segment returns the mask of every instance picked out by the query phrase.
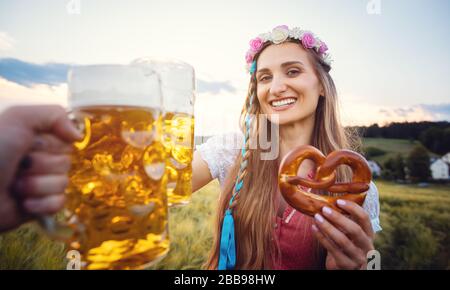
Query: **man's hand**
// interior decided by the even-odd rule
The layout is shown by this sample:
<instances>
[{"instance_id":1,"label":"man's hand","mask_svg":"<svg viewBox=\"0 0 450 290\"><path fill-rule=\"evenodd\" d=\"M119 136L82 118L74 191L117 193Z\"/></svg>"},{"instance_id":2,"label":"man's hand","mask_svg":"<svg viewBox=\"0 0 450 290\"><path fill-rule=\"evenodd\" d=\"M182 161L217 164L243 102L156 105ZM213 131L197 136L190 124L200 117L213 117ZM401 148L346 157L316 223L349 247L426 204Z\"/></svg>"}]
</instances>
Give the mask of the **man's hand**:
<instances>
[{"instance_id":1,"label":"man's hand","mask_svg":"<svg viewBox=\"0 0 450 290\"><path fill-rule=\"evenodd\" d=\"M0 232L11 229L30 219L35 215L51 214L60 210L65 202L63 193L68 182L67 173L70 168L70 158L68 154L71 150L73 142L82 138L81 134L70 121L64 109L59 106L51 105L47 106L27 106L13 107L0 114Z\"/></svg>"}]
</instances>

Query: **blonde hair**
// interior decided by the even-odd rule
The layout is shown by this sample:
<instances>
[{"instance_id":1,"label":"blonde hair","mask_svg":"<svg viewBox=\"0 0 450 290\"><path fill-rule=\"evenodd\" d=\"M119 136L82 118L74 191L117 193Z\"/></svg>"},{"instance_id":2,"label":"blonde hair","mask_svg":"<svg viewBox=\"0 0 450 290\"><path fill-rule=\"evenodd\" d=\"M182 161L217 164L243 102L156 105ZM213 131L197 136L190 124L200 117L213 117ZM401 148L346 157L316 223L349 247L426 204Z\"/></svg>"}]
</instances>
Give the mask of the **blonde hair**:
<instances>
[{"instance_id":1,"label":"blonde hair","mask_svg":"<svg viewBox=\"0 0 450 290\"><path fill-rule=\"evenodd\" d=\"M278 205L276 197L278 164L278 160L264 160L260 157L263 152L259 146L255 149L249 149L246 141L246 153L244 157L238 155L227 177L221 195L217 212L213 245L208 259L204 266L207 269L217 269L219 256L222 222L234 189L237 175L242 163L246 166L239 179L243 178L244 184L231 206L235 222L236 254L236 269L272 269L280 260L280 251L274 230ZM307 49L308 56L314 66L315 72L324 90L324 96L320 96L315 114L315 122L313 132L312 145L321 150L325 155L335 150L344 149L359 150L359 142L355 132L346 131L340 123L338 110L337 93L334 83L329 73L330 68L314 50ZM261 127L258 121L262 110L256 96L249 107L251 97L256 95L256 79L253 73L251 78L245 103L241 115L241 130L244 130L244 121L247 114L257 115L250 134L251 140L256 140L261 132ZM350 181L352 172L347 168L342 166L337 169L338 181ZM264 49L271 44L267 42L255 57L255 61ZM270 130L271 126L267 126L267 135L270 141L272 137ZM291 39L290 42L298 43L298 41Z\"/></svg>"}]
</instances>

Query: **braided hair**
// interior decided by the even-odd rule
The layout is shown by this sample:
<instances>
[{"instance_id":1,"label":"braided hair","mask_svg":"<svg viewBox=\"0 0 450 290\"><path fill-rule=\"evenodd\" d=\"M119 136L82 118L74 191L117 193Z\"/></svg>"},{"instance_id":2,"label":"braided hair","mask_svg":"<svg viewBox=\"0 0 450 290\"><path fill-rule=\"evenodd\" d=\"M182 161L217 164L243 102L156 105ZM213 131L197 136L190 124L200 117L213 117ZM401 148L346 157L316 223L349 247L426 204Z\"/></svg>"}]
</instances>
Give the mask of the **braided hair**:
<instances>
[{"instance_id":1,"label":"braided hair","mask_svg":"<svg viewBox=\"0 0 450 290\"><path fill-rule=\"evenodd\" d=\"M242 189L247 172L248 161L250 154L250 140L252 120L251 111L255 97L255 80L249 90L250 90L249 98L246 99L246 103L244 115L244 126L245 130L243 147L241 151L241 161L233 190L233 192L229 202L228 207L225 212L225 216L223 220L222 231L220 246L220 253L218 267L219 270L230 269L234 269L236 262L236 250L234 232L234 219L232 213L233 209L236 205L239 198L239 194ZM253 68L252 74L252 78L255 78ZM256 68L256 62L251 67Z\"/></svg>"}]
</instances>

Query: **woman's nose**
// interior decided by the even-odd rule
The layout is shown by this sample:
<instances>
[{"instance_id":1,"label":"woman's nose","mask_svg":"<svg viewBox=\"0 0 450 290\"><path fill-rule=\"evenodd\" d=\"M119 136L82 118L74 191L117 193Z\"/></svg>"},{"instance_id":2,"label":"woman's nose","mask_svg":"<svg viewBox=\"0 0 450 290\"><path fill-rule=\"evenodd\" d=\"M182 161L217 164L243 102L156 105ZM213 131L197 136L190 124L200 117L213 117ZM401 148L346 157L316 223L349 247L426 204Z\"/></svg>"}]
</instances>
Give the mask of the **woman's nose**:
<instances>
[{"instance_id":1,"label":"woman's nose","mask_svg":"<svg viewBox=\"0 0 450 290\"><path fill-rule=\"evenodd\" d=\"M277 95L286 91L287 90L287 86L284 78L280 77L273 77L270 89L270 93L273 95Z\"/></svg>"}]
</instances>

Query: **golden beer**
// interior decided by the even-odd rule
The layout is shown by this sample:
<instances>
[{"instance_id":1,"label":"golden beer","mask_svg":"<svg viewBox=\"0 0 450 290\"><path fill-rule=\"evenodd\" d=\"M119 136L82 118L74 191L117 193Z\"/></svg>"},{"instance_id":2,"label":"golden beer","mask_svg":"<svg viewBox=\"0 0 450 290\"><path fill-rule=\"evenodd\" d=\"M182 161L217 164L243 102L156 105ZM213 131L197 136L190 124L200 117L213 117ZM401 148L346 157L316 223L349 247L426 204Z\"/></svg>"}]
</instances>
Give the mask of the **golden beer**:
<instances>
[{"instance_id":1,"label":"golden beer","mask_svg":"<svg viewBox=\"0 0 450 290\"><path fill-rule=\"evenodd\" d=\"M189 202L192 192L192 164L194 140L194 119L192 115L185 113L179 113L169 112L163 115L163 142L167 156L166 167L167 181L167 193L169 206L186 204Z\"/></svg>"},{"instance_id":2,"label":"golden beer","mask_svg":"<svg viewBox=\"0 0 450 290\"><path fill-rule=\"evenodd\" d=\"M74 233L68 242L70 248L80 252L84 269L133 269L145 267L165 256L169 249L167 196L166 194L167 178L165 171L166 162L165 158L166 148L161 141L161 120L159 110L142 107L124 106L105 106L74 107L74 114L84 127L85 139L76 143L72 158L72 166L69 174L70 182L66 192L67 198L64 216Z\"/></svg>"},{"instance_id":3,"label":"golden beer","mask_svg":"<svg viewBox=\"0 0 450 290\"><path fill-rule=\"evenodd\" d=\"M132 61L133 65L145 69L157 72L160 77L161 91L162 92L164 113L162 122L163 140L167 155L166 165L167 177L168 181L167 190L168 200L169 206L178 205L184 205L189 203L192 192L192 166L194 139L194 122L195 84L195 73L193 67L185 62L173 59L165 59L149 57L144 57Z\"/></svg>"}]
</instances>

